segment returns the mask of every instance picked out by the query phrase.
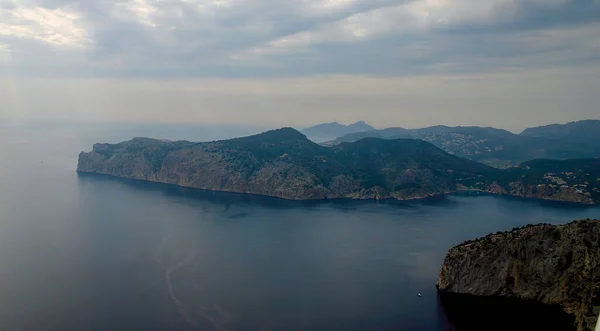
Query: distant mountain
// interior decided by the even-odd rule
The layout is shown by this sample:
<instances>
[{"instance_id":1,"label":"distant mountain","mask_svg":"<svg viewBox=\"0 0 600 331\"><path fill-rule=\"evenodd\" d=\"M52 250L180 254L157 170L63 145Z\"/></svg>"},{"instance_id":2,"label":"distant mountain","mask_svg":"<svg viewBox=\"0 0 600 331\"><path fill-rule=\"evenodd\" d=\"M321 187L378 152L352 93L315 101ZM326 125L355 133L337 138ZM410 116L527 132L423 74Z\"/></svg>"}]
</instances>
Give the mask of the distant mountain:
<instances>
[{"instance_id":1,"label":"distant mountain","mask_svg":"<svg viewBox=\"0 0 600 331\"><path fill-rule=\"evenodd\" d=\"M322 145L327 146L333 146L338 144L342 142L354 142L364 138L375 138L388 139L409 138L413 138L413 135L411 135L411 130L400 128L394 127L396 128L388 128L380 130L375 130L360 132L356 132L347 134L336 138L336 139L328 141L322 143Z\"/></svg>"},{"instance_id":2,"label":"distant mountain","mask_svg":"<svg viewBox=\"0 0 600 331\"><path fill-rule=\"evenodd\" d=\"M362 132L376 130L376 129L365 122L363 121L358 121L358 122L348 125L347 128L352 132Z\"/></svg>"},{"instance_id":3,"label":"distant mountain","mask_svg":"<svg viewBox=\"0 0 600 331\"><path fill-rule=\"evenodd\" d=\"M338 137L345 136L343 135L359 132L364 132L377 130L363 121L360 121L349 125L343 125L337 122L320 124L306 129L302 130L302 133L306 135L310 139L316 142L322 142L332 140Z\"/></svg>"},{"instance_id":4,"label":"distant mountain","mask_svg":"<svg viewBox=\"0 0 600 331\"><path fill-rule=\"evenodd\" d=\"M361 133L348 134L332 141L323 144L327 146L333 146L342 142L352 142L367 137L373 137L387 139L409 138L416 139L421 139L429 142L451 154L482 162L489 165L502 168L514 165L527 160L541 158L562 159L600 157L600 147L580 144L568 141L560 141L514 134L509 131L487 127L459 127L435 126L421 129L414 129L392 128Z\"/></svg>"},{"instance_id":5,"label":"distant mountain","mask_svg":"<svg viewBox=\"0 0 600 331\"><path fill-rule=\"evenodd\" d=\"M213 142L195 143L184 141L169 142L139 137L119 144L95 144L92 151L79 156L78 172L100 174L176 185L201 189L263 195L295 200L348 198L355 199L415 199L462 190L475 190L499 194L588 203L598 202L592 193L600 184L598 160L577 160L572 163L555 164L551 161L528 163L526 167L501 170L449 154L429 143L421 140L365 138L353 143L342 143L330 148L316 144L294 129L286 128L248 137ZM598 174L598 182L592 180Z\"/></svg>"},{"instance_id":6,"label":"distant mountain","mask_svg":"<svg viewBox=\"0 0 600 331\"><path fill-rule=\"evenodd\" d=\"M555 124L544 126L529 128L525 130L521 133L521 136L543 138L547 139L577 143L589 145L600 146L600 120L582 120L584 121L572 122L565 124Z\"/></svg>"}]
</instances>

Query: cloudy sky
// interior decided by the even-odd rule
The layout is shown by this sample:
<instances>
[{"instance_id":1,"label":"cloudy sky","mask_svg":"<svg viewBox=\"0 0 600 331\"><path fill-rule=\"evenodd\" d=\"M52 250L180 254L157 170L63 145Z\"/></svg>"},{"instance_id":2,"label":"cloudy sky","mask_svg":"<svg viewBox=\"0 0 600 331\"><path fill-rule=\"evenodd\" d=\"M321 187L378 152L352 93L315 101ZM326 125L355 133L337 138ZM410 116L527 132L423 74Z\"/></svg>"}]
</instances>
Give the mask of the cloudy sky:
<instances>
[{"instance_id":1,"label":"cloudy sky","mask_svg":"<svg viewBox=\"0 0 600 331\"><path fill-rule=\"evenodd\" d=\"M600 0L174 0L0 0L0 120L50 119L92 122L191 123L240 123L302 126L325 121L351 122L363 119L379 127L393 126L418 127L437 124L497 126L517 131L527 126L600 117Z\"/></svg>"}]
</instances>

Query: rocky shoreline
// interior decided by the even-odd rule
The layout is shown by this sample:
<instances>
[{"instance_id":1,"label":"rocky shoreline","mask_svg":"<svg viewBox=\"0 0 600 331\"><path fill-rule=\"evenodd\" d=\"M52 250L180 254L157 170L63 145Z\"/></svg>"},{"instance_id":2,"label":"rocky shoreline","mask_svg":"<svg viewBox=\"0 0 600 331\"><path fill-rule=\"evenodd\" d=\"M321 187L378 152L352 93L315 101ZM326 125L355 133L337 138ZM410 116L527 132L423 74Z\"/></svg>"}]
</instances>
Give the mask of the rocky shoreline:
<instances>
[{"instance_id":1,"label":"rocky shoreline","mask_svg":"<svg viewBox=\"0 0 600 331\"><path fill-rule=\"evenodd\" d=\"M600 312L600 220L583 220L564 225L555 226L545 224L516 228L511 231L492 234L480 239L463 243L449 250L439 275L437 286L442 296L459 295L470 297L475 300L489 299L493 302L507 299L544 305L550 310L557 306L573 319L573 331L593 331Z\"/></svg>"},{"instance_id":2,"label":"rocky shoreline","mask_svg":"<svg viewBox=\"0 0 600 331\"><path fill-rule=\"evenodd\" d=\"M80 152L77 171L175 185L188 188L267 196L290 200L316 200L339 199L374 200L394 199L402 201L428 198L465 190L536 199L570 202L590 205L600 202L600 160L576 160L570 163L554 161L532 162L525 167L502 170L449 154L427 142L409 139L388 140L369 138L352 143L345 143L330 148L317 145L295 130L286 128L253 136L213 142L195 143L184 141L169 142L146 138L137 138L117 144L94 144L92 152Z\"/></svg>"},{"instance_id":3,"label":"rocky shoreline","mask_svg":"<svg viewBox=\"0 0 600 331\"><path fill-rule=\"evenodd\" d=\"M127 179L167 185L171 185L188 189L194 189L206 191L254 195L292 201L347 200L361 200L365 201L370 200L382 201L384 200L407 201L415 201L441 197L456 194L468 194L477 193L489 195L531 200L537 200L541 201L563 203L571 205L590 206L590 207L598 205L597 203L586 201L587 202L555 199L544 197L514 195L486 190L463 188L445 191L434 194L423 194L403 197L378 194L375 194L371 191L360 192L349 196L335 197L299 198L295 198L250 192L220 189L213 189L182 185L180 184L142 178L129 177L100 172L76 170L81 174L106 176L118 179Z\"/></svg>"},{"instance_id":4,"label":"rocky shoreline","mask_svg":"<svg viewBox=\"0 0 600 331\"><path fill-rule=\"evenodd\" d=\"M458 193L462 192L467 193L478 193L496 196L510 197L511 198L550 202L563 203L571 205L575 205L592 207L598 205L598 203L591 200L585 199L577 199L552 196L530 195L517 194L513 194L506 192L499 192L495 190L485 190L474 188L462 188L450 193Z\"/></svg>"},{"instance_id":5,"label":"rocky shoreline","mask_svg":"<svg viewBox=\"0 0 600 331\"><path fill-rule=\"evenodd\" d=\"M328 196L308 198L297 198L286 196L282 196L244 191L221 189L215 189L192 186L156 180L117 175L102 172L77 170L77 174L91 176L103 176L112 178L116 180L122 179L174 186L182 188L202 191L252 195L291 201L319 201L334 200L381 201L389 200L398 201L415 201L441 197L462 192L481 192L479 191L450 190L432 194L422 194L403 196L396 196L379 194L371 190L366 190L345 196Z\"/></svg>"}]
</instances>

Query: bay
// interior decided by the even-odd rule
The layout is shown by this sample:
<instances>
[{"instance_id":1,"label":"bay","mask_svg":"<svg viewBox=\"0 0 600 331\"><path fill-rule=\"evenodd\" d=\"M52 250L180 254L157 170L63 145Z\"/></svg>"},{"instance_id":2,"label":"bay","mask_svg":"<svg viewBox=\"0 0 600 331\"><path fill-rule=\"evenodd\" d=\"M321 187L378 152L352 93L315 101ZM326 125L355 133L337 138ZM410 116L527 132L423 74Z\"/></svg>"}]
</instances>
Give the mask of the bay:
<instances>
[{"instance_id":1,"label":"bay","mask_svg":"<svg viewBox=\"0 0 600 331\"><path fill-rule=\"evenodd\" d=\"M576 219L600 217L600 209L545 202L479 195L470 196L456 195L415 202L334 201L294 202L262 197L192 190L170 186L75 173L78 152L89 150L94 142L115 142L140 135L171 139L209 140L223 138L221 130L163 129L134 127L38 125L36 126L0 126L0 329L73 330L453 330L437 297L435 286L438 272L447 250L465 240L531 223L561 224Z\"/></svg>"}]
</instances>

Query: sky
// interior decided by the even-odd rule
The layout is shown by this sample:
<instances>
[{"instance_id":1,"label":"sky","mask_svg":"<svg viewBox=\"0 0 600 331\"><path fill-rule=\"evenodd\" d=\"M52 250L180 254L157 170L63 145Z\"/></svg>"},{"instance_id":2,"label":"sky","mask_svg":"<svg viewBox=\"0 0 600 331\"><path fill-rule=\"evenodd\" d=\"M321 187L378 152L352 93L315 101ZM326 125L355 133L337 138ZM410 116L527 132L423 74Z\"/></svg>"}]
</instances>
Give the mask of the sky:
<instances>
[{"instance_id":1,"label":"sky","mask_svg":"<svg viewBox=\"0 0 600 331\"><path fill-rule=\"evenodd\" d=\"M17 121L47 120L113 123L161 123L242 124L303 127L323 122L351 123L362 119L379 128L397 126L412 128L439 124L495 126L518 132L525 127L587 119L600 119L600 0L163 0L0 0L0 120Z\"/></svg>"}]
</instances>

